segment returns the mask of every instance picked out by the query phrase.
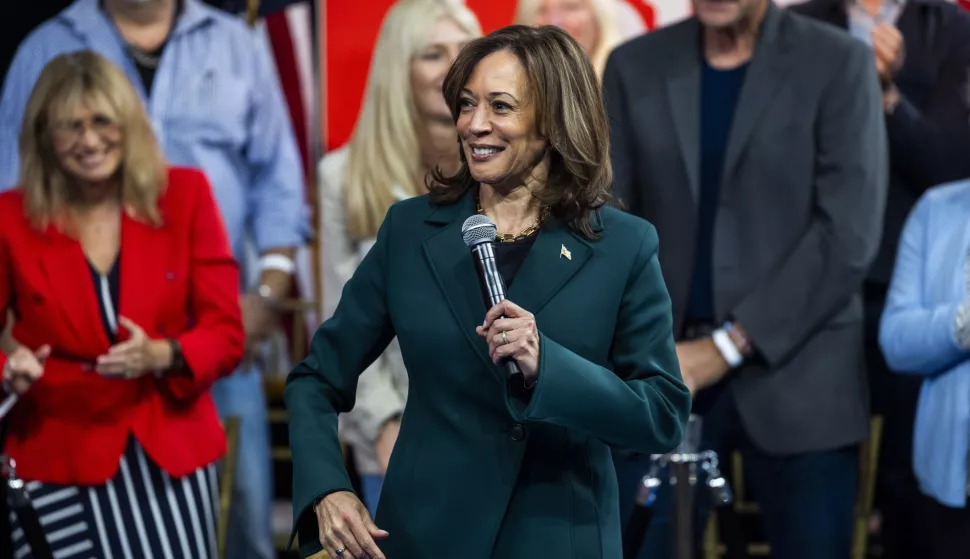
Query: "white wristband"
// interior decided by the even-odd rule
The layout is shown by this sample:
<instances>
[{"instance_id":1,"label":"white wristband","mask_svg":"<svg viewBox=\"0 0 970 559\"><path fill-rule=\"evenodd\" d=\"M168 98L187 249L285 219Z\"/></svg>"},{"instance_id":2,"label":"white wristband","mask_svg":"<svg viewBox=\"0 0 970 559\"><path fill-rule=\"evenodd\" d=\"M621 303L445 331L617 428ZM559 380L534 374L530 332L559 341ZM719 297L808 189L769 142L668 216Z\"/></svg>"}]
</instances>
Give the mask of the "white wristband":
<instances>
[{"instance_id":1,"label":"white wristband","mask_svg":"<svg viewBox=\"0 0 970 559\"><path fill-rule=\"evenodd\" d=\"M295 270L295 264L293 260L287 256L280 254L268 254L260 257L258 264L260 272L267 270L277 270L292 275Z\"/></svg>"},{"instance_id":2,"label":"white wristband","mask_svg":"<svg viewBox=\"0 0 970 559\"><path fill-rule=\"evenodd\" d=\"M741 365L743 361L743 357L741 353L730 338L727 332L723 329L717 329L712 334L712 338L715 344L722 356L731 368L735 368Z\"/></svg>"}]
</instances>

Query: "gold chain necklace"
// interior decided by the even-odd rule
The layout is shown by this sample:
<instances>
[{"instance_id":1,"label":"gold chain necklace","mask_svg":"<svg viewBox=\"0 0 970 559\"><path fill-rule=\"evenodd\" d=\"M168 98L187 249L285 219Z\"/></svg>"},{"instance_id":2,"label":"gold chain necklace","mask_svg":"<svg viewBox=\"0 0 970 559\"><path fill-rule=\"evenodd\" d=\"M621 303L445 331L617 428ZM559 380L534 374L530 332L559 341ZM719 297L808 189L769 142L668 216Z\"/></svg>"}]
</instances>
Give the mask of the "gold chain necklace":
<instances>
[{"instance_id":1,"label":"gold chain necklace","mask_svg":"<svg viewBox=\"0 0 970 559\"><path fill-rule=\"evenodd\" d=\"M528 237L535 233L540 227L549 214L549 207L543 207L538 218L532 225L518 233L496 233L496 242L504 243L508 243L523 239ZM478 214L484 215L484 211L480 204L480 200L476 200L476 209Z\"/></svg>"}]
</instances>

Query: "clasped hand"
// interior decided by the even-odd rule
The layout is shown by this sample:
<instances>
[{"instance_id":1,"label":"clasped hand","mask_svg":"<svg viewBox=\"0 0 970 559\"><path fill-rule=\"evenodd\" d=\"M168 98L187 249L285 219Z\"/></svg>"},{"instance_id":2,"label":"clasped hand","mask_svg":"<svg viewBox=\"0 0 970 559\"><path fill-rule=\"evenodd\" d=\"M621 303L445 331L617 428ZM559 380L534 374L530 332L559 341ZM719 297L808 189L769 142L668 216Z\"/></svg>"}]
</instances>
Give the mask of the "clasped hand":
<instances>
[{"instance_id":1,"label":"clasped hand","mask_svg":"<svg viewBox=\"0 0 970 559\"><path fill-rule=\"evenodd\" d=\"M171 364L171 348L166 340L154 340L148 337L144 330L130 319L121 316L118 323L130 333L129 339L110 348L108 353L98 357L96 369L102 376L111 377L137 378L145 374L165 369Z\"/></svg>"},{"instance_id":2,"label":"clasped hand","mask_svg":"<svg viewBox=\"0 0 970 559\"><path fill-rule=\"evenodd\" d=\"M21 395L27 391L31 385L43 376L44 368L44 362L51 353L50 345L43 345L35 351L21 345L8 355L3 370L3 383L6 388L16 394Z\"/></svg>"},{"instance_id":3,"label":"clasped hand","mask_svg":"<svg viewBox=\"0 0 970 559\"><path fill-rule=\"evenodd\" d=\"M98 357L96 369L102 376L113 377L136 378L147 373L169 368L172 358L170 345L164 340L154 340L148 337L142 328L126 317L119 317L119 322L130 334L129 339L110 348L108 353ZM7 356L7 361L3 369L3 384L16 394L24 394L29 387L43 376L45 360L51 355L51 346L45 345L33 351L21 344Z\"/></svg>"},{"instance_id":4,"label":"clasped hand","mask_svg":"<svg viewBox=\"0 0 970 559\"><path fill-rule=\"evenodd\" d=\"M900 31L890 24L884 23L877 26L871 33L872 46L875 57L877 72L881 81L885 83L891 83L895 74L902 68L905 57L905 46L904 39Z\"/></svg>"},{"instance_id":5,"label":"clasped hand","mask_svg":"<svg viewBox=\"0 0 970 559\"><path fill-rule=\"evenodd\" d=\"M538 374L539 352L539 338L534 315L508 300L503 300L488 311L483 325L476 328L477 333L489 343L489 354L493 362L497 365L507 358L512 358L517 362L527 382L534 382Z\"/></svg>"}]
</instances>

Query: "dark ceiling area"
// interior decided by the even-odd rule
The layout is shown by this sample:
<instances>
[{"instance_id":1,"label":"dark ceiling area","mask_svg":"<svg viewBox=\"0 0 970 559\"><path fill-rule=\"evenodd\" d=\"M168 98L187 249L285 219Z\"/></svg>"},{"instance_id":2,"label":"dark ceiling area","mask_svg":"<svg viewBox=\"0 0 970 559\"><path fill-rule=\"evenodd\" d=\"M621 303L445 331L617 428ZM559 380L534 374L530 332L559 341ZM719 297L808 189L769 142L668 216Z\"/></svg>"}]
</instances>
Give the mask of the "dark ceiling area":
<instances>
[{"instance_id":1,"label":"dark ceiling area","mask_svg":"<svg viewBox=\"0 0 970 559\"><path fill-rule=\"evenodd\" d=\"M69 5L71 0L23 0L15 2L9 2L5 14L0 19L0 75L5 76L10 63L19 44L35 27Z\"/></svg>"}]
</instances>

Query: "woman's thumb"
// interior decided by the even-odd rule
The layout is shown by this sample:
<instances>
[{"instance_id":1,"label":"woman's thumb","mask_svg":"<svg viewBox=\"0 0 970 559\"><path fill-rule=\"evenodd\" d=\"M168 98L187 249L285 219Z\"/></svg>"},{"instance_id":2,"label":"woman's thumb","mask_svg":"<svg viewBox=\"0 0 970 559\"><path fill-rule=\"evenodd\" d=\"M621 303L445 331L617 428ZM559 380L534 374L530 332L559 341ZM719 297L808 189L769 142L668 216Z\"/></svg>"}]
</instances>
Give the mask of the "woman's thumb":
<instances>
[{"instance_id":1,"label":"woman's thumb","mask_svg":"<svg viewBox=\"0 0 970 559\"><path fill-rule=\"evenodd\" d=\"M389 535L388 532L378 528L369 515L365 519L364 523L368 531L372 537L379 538L386 537Z\"/></svg>"},{"instance_id":2,"label":"woman's thumb","mask_svg":"<svg viewBox=\"0 0 970 559\"><path fill-rule=\"evenodd\" d=\"M43 362L45 360L50 356L51 352L51 347L49 344L45 344L36 350L34 353L35 356L38 360Z\"/></svg>"}]
</instances>

